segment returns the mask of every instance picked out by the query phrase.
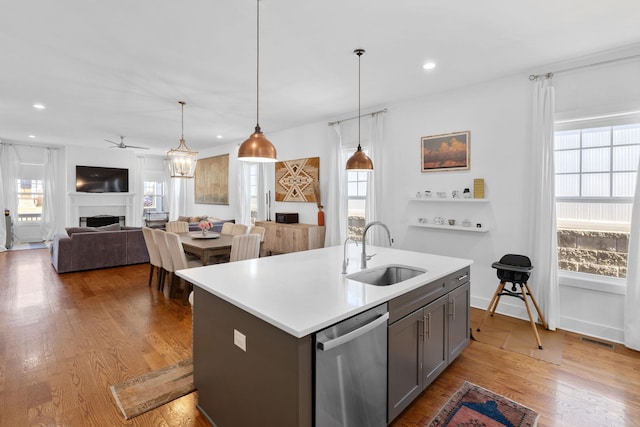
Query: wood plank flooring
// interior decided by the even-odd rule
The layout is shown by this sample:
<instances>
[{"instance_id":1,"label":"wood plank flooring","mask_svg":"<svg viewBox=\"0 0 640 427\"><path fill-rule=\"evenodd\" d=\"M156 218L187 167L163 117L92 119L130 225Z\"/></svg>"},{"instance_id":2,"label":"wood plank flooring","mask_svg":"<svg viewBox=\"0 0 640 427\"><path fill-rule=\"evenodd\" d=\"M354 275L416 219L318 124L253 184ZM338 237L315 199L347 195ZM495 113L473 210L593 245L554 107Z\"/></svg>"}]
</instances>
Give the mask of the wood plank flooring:
<instances>
[{"instance_id":1,"label":"wood plank flooring","mask_svg":"<svg viewBox=\"0 0 640 427\"><path fill-rule=\"evenodd\" d=\"M170 364L191 356L191 308L177 300L170 300L147 285L149 264L58 275L50 264L48 250L39 249L0 253L0 426L210 426L206 418L195 408L197 392L128 421L124 420L109 391L111 385ZM640 354L617 345L612 349L596 344L581 341L578 335L566 333L562 364L555 365L474 341L462 354L392 425L398 427L425 425L465 379L528 406L542 413L538 426L640 426ZM479 322L482 311L472 309L472 324Z\"/></svg>"}]
</instances>

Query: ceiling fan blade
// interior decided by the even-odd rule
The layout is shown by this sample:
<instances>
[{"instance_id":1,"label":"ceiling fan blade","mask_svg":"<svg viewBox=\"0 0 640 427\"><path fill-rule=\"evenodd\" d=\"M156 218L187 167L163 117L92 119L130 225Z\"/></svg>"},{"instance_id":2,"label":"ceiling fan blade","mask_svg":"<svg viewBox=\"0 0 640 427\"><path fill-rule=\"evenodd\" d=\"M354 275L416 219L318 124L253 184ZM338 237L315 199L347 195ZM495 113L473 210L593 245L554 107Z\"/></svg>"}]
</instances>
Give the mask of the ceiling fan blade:
<instances>
[{"instance_id":1,"label":"ceiling fan blade","mask_svg":"<svg viewBox=\"0 0 640 427\"><path fill-rule=\"evenodd\" d=\"M109 142L116 145L117 146L121 145L119 144L121 143L118 143L108 140L105 139L105 141Z\"/></svg>"},{"instance_id":2,"label":"ceiling fan blade","mask_svg":"<svg viewBox=\"0 0 640 427\"><path fill-rule=\"evenodd\" d=\"M130 145L125 145L126 148L131 148L146 149L150 149L147 147L136 146Z\"/></svg>"}]
</instances>

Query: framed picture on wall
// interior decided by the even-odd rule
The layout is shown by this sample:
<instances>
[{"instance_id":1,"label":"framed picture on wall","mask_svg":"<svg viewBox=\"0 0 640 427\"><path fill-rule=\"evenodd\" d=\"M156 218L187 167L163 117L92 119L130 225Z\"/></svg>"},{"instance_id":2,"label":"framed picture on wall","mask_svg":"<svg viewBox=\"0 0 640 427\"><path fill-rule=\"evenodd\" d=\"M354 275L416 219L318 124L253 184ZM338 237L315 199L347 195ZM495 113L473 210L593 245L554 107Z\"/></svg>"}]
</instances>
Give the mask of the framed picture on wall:
<instances>
[{"instance_id":1,"label":"framed picture on wall","mask_svg":"<svg viewBox=\"0 0 640 427\"><path fill-rule=\"evenodd\" d=\"M422 172L470 170L470 131L460 132L421 137L421 168Z\"/></svg>"}]
</instances>

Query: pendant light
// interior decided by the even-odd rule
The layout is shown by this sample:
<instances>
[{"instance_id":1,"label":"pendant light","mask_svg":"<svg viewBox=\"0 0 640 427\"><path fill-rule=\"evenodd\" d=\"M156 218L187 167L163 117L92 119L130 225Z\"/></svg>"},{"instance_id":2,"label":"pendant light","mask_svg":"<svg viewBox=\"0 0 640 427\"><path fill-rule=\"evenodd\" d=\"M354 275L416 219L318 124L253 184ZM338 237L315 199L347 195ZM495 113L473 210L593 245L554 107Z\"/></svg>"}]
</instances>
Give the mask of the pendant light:
<instances>
[{"instance_id":1,"label":"pendant light","mask_svg":"<svg viewBox=\"0 0 640 427\"><path fill-rule=\"evenodd\" d=\"M184 101L179 101L182 109L182 130L180 142L178 147L167 152L167 158L169 166L169 170L171 178L193 178L194 176L198 152L191 151L186 145L184 138Z\"/></svg>"},{"instance_id":2,"label":"pendant light","mask_svg":"<svg viewBox=\"0 0 640 427\"><path fill-rule=\"evenodd\" d=\"M259 39L260 41L259 32L259 0L257 0L257 28L256 83L256 123L255 132L248 137L240 146L238 152L238 160L256 162L277 162L277 153L275 148L271 142L265 137L261 130L259 123Z\"/></svg>"},{"instance_id":3,"label":"pendant light","mask_svg":"<svg viewBox=\"0 0 640 427\"><path fill-rule=\"evenodd\" d=\"M361 124L360 123L361 119L360 106L360 62L361 56L365 53L365 49L357 49L353 52L358 56L358 146L356 152L346 161L346 169L354 171L373 171L373 164L370 158L362 150L360 142L361 138L360 133Z\"/></svg>"}]
</instances>

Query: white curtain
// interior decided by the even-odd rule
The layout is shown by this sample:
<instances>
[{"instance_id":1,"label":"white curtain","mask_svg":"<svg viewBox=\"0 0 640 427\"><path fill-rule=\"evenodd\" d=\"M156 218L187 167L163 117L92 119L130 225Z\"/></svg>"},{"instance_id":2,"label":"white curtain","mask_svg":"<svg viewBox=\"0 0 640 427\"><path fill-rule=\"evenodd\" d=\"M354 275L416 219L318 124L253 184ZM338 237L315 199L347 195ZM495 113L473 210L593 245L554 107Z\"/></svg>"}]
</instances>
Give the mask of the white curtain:
<instances>
[{"instance_id":1,"label":"white curtain","mask_svg":"<svg viewBox=\"0 0 640 427\"><path fill-rule=\"evenodd\" d=\"M626 347L640 351L640 247L640 165L639 163L632 213L628 253L625 305L624 328L624 343Z\"/></svg>"},{"instance_id":2,"label":"white curtain","mask_svg":"<svg viewBox=\"0 0 640 427\"><path fill-rule=\"evenodd\" d=\"M236 219L240 224L249 225L251 224L250 193L249 194L250 172L251 163L243 161L237 161L237 168L238 190L237 196L238 198L238 205Z\"/></svg>"},{"instance_id":3,"label":"white curtain","mask_svg":"<svg viewBox=\"0 0 640 427\"><path fill-rule=\"evenodd\" d=\"M165 186L168 190L169 210L169 219L173 221L177 220L178 216L186 214L187 210L186 202L187 182L190 179L184 178L171 178L169 172L167 163L165 161L164 166Z\"/></svg>"},{"instance_id":4,"label":"white curtain","mask_svg":"<svg viewBox=\"0 0 640 427\"><path fill-rule=\"evenodd\" d=\"M556 215L555 207L554 170L554 126L555 92L551 78L545 78L535 81L534 86L532 132L532 150L531 154L533 187L531 196L532 208L531 226L530 231L531 253L530 257L534 266L532 277L535 287L532 291L537 295L537 299L550 330L555 330L558 323L559 314L559 301Z\"/></svg>"},{"instance_id":5,"label":"white curtain","mask_svg":"<svg viewBox=\"0 0 640 427\"><path fill-rule=\"evenodd\" d=\"M370 138L368 146L368 155L371 159L374 167L374 170L368 174L367 183L367 192L365 204L365 222L368 223L380 220L381 204L381 197L378 197L379 192L382 191L383 181L383 164L381 156L383 140L383 114L373 114L369 122L369 134ZM389 242L389 238L385 230L382 227L377 226L370 228L367 233L368 243L372 245L381 246L388 246Z\"/></svg>"},{"instance_id":6,"label":"white curtain","mask_svg":"<svg viewBox=\"0 0 640 427\"><path fill-rule=\"evenodd\" d=\"M139 155L136 159L136 168L133 183L133 187L135 194L133 198L133 217L128 225L134 227L141 227L144 214L144 182L145 162L145 158Z\"/></svg>"},{"instance_id":7,"label":"white curtain","mask_svg":"<svg viewBox=\"0 0 640 427\"><path fill-rule=\"evenodd\" d=\"M266 173L266 163L262 163L258 165L258 174L257 205L257 220L261 221L267 219L267 196Z\"/></svg>"},{"instance_id":8,"label":"white curtain","mask_svg":"<svg viewBox=\"0 0 640 427\"><path fill-rule=\"evenodd\" d=\"M61 230L62 223L59 217L60 207L60 203L64 200L59 193L58 189L62 187L58 181L59 173L59 157L57 148L47 148L45 153L44 172L44 191L42 207L42 239L45 241L53 240L54 234Z\"/></svg>"},{"instance_id":9,"label":"white curtain","mask_svg":"<svg viewBox=\"0 0 640 427\"><path fill-rule=\"evenodd\" d=\"M3 203L0 208L8 209L14 224L17 222L17 195L16 190L17 168L19 161L15 148L11 145L7 144L0 144L0 193ZM6 229L5 222L1 220L0 231L0 250L6 250L5 245L7 233L11 231Z\"/></svg>"},{"instance_id":10,"label":"white curtain","mask_svg":"<svg viewBox=\"0 0 640 427\"><path fill-rule=\"evenodd\" d=\"M345 160L343 157L343 151L341 131L341 123L330 124L328 137L330 146L329 155L329 189L327 199L327 204L325 210L325 217L326 233L325 246L330 246L341 245L347 237L347 208L345 200Z\"/></svg>"}]
</instances>

